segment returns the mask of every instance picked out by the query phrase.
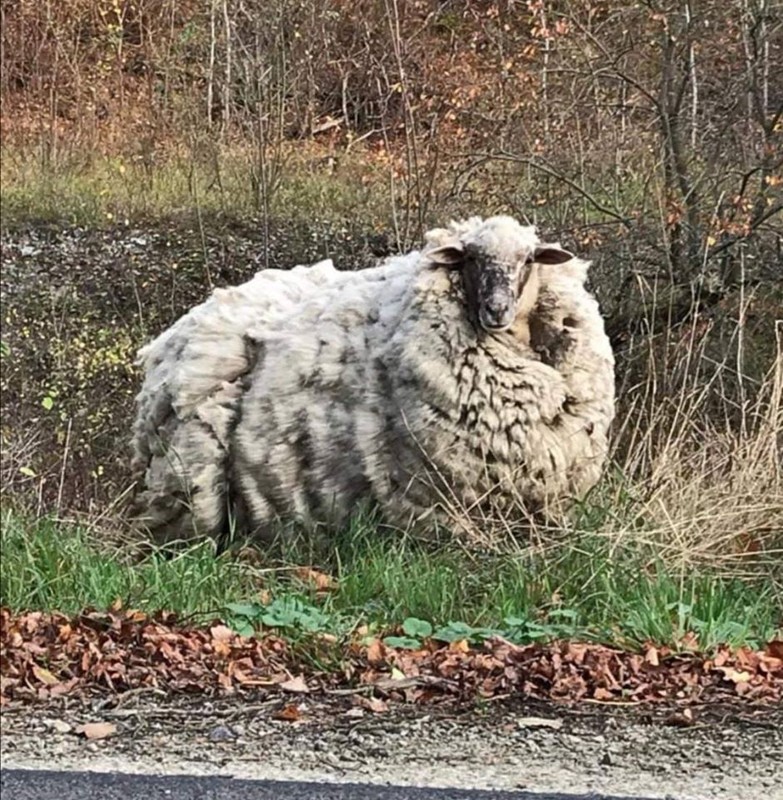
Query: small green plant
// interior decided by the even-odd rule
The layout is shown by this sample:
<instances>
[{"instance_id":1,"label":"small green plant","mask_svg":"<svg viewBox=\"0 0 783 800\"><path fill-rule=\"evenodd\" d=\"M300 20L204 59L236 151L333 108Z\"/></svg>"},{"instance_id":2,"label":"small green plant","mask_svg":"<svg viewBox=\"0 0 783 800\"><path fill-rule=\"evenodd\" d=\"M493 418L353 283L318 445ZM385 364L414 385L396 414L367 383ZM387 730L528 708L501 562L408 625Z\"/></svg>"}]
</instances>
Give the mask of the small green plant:
<instances>
[{"instance_id":1,"label":"small green plant","mask_svg":"<svg viewBox=\"0 0 783 800\"><path fill-rule=\"evenodd\" d=\"M407 649L419 649L427 639L442 643L465 641L471 644L477 644L494 637L502 637L515 644L525 644L536 641L545 641L577 635L578 633L573 622L577 616L574 611L555 609L549 614L550 622L542 623L524 618L509 616L504 618L501 627L474 626L462 621L450 621L443 625L435 628L427 621L409 617L403 622L402 629L405 636L388 636L383 639L384 643L391 647ZM564 618L569 622L557 621Z\"/></svg>"},{"instance_id":2,"label":"small green plant","mask_svg":"<svg viewBox=\"0 0 783 800\"><path fill-rule=\"evenodd\" d=\"M259 626L288 632L313 633L330 631L334 629L336 620L311 603L297 596L283 596L273 600L268 604L254 603L250 604L234 603L227 604L226 609L230 615L229 621L233 628L244 635L252 635Z\"/></svg>"},{"instance_id":3,"label":"small green plant","mask_svg":"<svg viewBox=\"0 0 783 800\"><path fill-rule=\"evenodd\" d=\"M409 617L402 623L402 629L405 635L403 636L389 636L384 639L384 643L391 647L406 649L419 649L422 645L422 640L430 637L434 634L432 626L429 622L413 617Z\"/></svg>"},{"instance_id":4,"label":"small green plant","mask_svg":"<svg viewBox=\"0 0 783 800\"><path fill-rule=\"evenodd\" d=\"M433 637L435 640L448 643L461 640L465 640L471 643L477 643L493 636L499 635L503 635L504 631L495 628L483 627L475 627L463 622L456 622L452 621L434 631Z\"/></svg>"},{"instance_id":5,"label":"small green plant","mask_svg":"<svg viewBox=\"0 0 783 800\"><path fill-rule=\"evenodd\" d=\"M408 617L403 623L402 629L407 636L414 637L425 638L433 635L433 631L432 627L429 622L412 617Z\"/></svg>"},{"instance_id":6,"label":"small green plant","mask_svg":"<svg viewBox=\"0 0 783 800\"><path fill-rule=\"evenodd\" d=\"M47 411L51 411L55 404L56 399L58 395L58 391L55 389L49 389L44 395L41 400L41 404L43 408Z\"/></svg>"}]
</instances>

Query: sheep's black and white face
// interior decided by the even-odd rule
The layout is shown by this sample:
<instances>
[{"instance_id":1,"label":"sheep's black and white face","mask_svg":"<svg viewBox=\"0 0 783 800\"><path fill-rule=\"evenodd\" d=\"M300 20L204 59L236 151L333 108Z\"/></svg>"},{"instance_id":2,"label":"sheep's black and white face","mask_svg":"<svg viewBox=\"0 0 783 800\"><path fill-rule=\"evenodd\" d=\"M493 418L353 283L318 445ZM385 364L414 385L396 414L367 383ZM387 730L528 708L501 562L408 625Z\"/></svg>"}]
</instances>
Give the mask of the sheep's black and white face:
<instances>
[{"instance_id":1,"label":"sheep's black and white face","mask_svg":"<svg viewBox=\"0 0 783 800\"><path fill-rule=\"evenodd\" d=\"M462 272L466 293L474 318L485 331L503 331L512 326L516 317L517 303L531 275L532 259L523 257L508 261L495 258L475 246L470 245L465 248Z\"/></svg>"},{"instance_id":2,"label":"sheep's black and white face","mask_svg":"<svg viewBox=\"0 0 783 800\"><path fill-rule=\"evenodd\" d=\"M475 323L488 332L501 332L513 327L519 313L528 313L538 293L536 272L538 264L560 264L572 259L573 255L556 245L548 245L538 242L532 229L523 227L508 218L493 218L471 235L467 241L456 240L437 247L428 254L434 263L447 265L460 270L471 317ZM491 225L496 220L503 222L499 224Z\"/></svg>"}]
</instances>

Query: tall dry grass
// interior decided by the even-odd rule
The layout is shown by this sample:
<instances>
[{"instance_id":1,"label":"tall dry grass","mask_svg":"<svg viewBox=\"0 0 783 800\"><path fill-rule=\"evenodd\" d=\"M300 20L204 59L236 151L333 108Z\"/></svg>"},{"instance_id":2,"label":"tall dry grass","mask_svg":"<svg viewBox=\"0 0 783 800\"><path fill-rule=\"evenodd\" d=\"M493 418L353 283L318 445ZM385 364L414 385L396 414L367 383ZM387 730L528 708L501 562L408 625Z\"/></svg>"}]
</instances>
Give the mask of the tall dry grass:
<instances>
[{"instance_id":1,"label":"tall dry grass","mask_svg":"<svg viewBox=\"0 0 783 800\"><path fill-rule=\"evenodd\" d=\"M729 354L720 361L711 356L711 334L696 317L683 334L683 342L668 367L662 365L654 346L650 347L643 380L621 396L621 413L616 434L618 467L634 496L624 520L643 518L641 530L630 530L623 524L606 533L638 536L654 545L666 559L683 564L708 563L739 571L760 560L779 565L783 557L783 319L774 324L776 339L770 363L758 381L747 376ZM660 387L675 376L672 394L662 394ZM739 322L734 333L739 339L744 335Z\"/></svg>"}]
</instances>

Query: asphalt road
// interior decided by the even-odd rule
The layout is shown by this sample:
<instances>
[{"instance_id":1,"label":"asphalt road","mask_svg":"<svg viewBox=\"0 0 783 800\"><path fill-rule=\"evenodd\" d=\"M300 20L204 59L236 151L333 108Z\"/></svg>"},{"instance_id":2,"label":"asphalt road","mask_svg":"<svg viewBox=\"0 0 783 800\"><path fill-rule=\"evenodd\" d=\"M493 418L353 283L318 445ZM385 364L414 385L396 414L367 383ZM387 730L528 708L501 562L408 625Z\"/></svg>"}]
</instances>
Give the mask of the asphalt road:
<instances>
[{"instance_id":1,"label":"asphalt road","mask_svg":"<svg viewBox=\"0 0 783 800\"><path fill-rule=\"evenodd\" d=\"M95 798L99 800L589 800L643 800L643 798L619 798L602 795L574 795L484 791L342 784L315 784L311 783L243 780L215 777L152 776L83 772L56 772L0 769L0 792L3 800L81 800Z\"/></svg>"}]
</instances>

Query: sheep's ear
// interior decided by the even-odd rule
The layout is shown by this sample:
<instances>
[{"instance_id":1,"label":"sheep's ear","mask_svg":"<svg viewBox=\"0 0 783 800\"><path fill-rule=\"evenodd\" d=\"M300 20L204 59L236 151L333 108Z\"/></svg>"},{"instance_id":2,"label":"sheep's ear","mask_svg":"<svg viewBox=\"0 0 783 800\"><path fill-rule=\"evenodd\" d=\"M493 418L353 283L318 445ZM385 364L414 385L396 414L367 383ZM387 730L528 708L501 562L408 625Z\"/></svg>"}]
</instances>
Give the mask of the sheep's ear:
<instances>
[{"instance_id":1,"label":"sheep's ear","mask_svg":"<svg viewBox=\"0 0 783 800\"><path fill-rule=\"evenodd\" d=\"M442 245L427 252L427 256L433 264L449 266L456 266L462 263L464 256L464 249L462 244L458 242L451 243Z\"/></svg>"},{"instance_id":2,"label":"sheep's ear","mask_svg":"<svg viewBox=\"0 0 783 800\"><path fill-rule=\"evenodd\" d=\"M437 228L426 232L424 237L427 247L435 248L445 244L450 244L454 242L455 238L454 232L446 228Z\"/></svg>"},{"instance_id":3,"label":"sheep's ear","mask_svg":"<svg viewBox=\"0 0 783 800\"><path fill-rule=\"evenodd\" d=\"M533 257L533 261L542 264L551 265L564 263L574 258L574 254L562 248L557 244L542 244L536 247Z\"/></svg>"}]
</instances>

